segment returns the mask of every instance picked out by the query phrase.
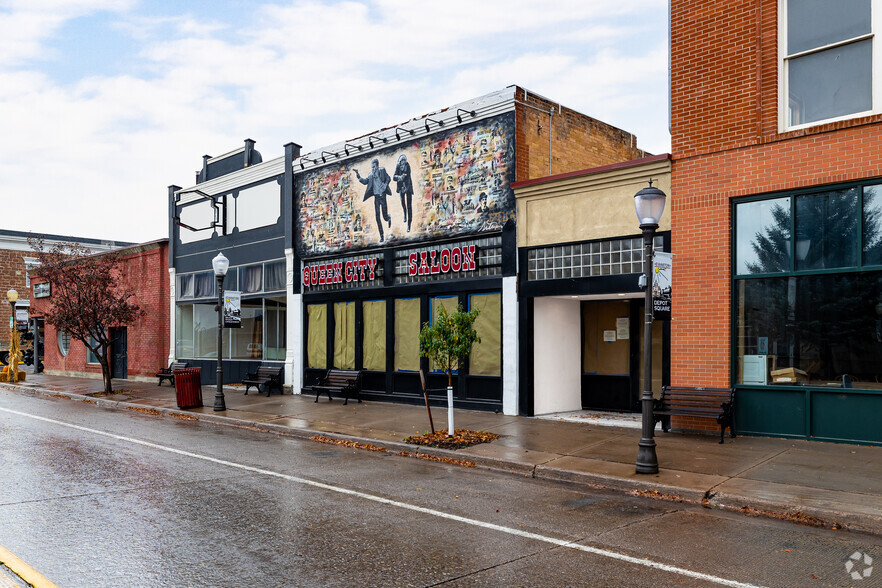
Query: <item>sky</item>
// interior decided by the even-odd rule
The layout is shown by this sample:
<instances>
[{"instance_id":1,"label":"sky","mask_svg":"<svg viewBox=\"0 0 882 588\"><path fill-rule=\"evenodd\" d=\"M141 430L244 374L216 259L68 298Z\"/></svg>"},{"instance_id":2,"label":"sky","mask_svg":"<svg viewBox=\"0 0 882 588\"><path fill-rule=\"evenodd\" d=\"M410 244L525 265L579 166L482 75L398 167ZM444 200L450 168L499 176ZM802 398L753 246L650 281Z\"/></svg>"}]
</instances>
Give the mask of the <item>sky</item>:
<instances>
[{"instance_id":1,"label":"sky","mask_svg":"<svg viewBox=\"0 0 882 588\"><path fill-rule=\"evenodd\" d=\"M638 146L650 153L669 152L667 3L663 0L453 0L438 1L386 0L244 2L240 0L0 0L0 201L4 203L0 228L141 243L168 236L168 185L192 186L204 154L216 156L241 147L245 138L253 138L265 161L282 156L285 142L299 143L305 153L516 84L637 136Z\"/></svg>"}]
</instances>

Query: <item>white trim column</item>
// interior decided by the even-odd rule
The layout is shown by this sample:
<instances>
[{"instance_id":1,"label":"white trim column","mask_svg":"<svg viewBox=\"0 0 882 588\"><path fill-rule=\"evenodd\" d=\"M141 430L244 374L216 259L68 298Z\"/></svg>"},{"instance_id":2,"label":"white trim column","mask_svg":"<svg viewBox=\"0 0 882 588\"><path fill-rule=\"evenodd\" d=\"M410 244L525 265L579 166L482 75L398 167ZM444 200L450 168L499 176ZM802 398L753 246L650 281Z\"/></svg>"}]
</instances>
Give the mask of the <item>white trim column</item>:
<instances>
[{"instance_id":1,"label":"white trim column","mask_svg":"<svg viewBox=\"0 0 882 588\"><path fill-rule=\"evenodd\" d=\"M169 337L169 348L168 365L176 360L176 288L176 270L173 268L169 268L169 273L170 313L169 322L170 326Z\"/></svg>"},{"instance_id":2,"label":"white trim column","mask_svg":"<svg viewBox=\"0 0 882 588\"><path fill-rule=\"evenodd\" d=\"M302 294L294 292L295 279L299 279L301 272L301 268L294 268L294 249L285 249L286 265L286 281L287 303L286 309L287 325L285 368L285 387L290 386L293 394L300 394L303 386L303 374L301 357L303 357Z\"/></svg>"},{"instance_id":3,"label":"white trim column","mask_svg":"<svg viewBox=\"0 0 882 588\"><path fill-rule=\"evenodd\" d=\"M502 278L502 393L503 415L518 415L518 385L519 375L518 364L519 312L517 296L517 276Z\"/></svg>"}]
</instances>

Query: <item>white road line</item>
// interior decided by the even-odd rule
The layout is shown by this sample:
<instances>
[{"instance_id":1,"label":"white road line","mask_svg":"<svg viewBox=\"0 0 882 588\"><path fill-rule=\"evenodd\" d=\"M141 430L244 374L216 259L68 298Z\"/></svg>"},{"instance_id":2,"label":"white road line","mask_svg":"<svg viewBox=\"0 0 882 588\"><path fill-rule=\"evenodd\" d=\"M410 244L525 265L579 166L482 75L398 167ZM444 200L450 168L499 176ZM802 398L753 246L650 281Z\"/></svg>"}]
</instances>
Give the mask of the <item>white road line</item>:
<instances>
[{"instance_id":1,"label":"white road line","mask_svg":"<svg viewBox=\"0 0 882 588\"><path fill-rule=\"evenodd\" d=\"M0 407L0 411L94 434L175 454L263 475L274 477L301 484L433 516L462 523L575 550L706 581L721 585L742 588L760 588L759 586L727 579L642 558L638 558L613 551L602 549L508 527L406 503L346 488L267 470L178 449L124 436L114 434L52 419L5 408Z\"/></svg>"}]
</instances>

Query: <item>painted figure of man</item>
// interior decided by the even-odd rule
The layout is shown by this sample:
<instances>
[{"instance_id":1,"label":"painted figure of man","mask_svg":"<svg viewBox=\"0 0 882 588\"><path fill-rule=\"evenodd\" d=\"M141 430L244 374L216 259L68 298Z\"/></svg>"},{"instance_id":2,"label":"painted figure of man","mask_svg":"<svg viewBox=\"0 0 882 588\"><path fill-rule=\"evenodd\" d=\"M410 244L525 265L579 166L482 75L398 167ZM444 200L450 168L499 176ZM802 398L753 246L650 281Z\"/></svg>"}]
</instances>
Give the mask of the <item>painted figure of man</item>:
<instances>
[{"instance_id":1,"label":"painted figure of man","mask_svg":"<svg viewBox=\"0 0 882 588\"><path fill-rule=\"evenodd\" d=\"M386 196L392 194L389 186L391 179L385 169L379 166L378 159L374 158L371 163L371 172L366 178L362 178L357 170L353 170L358 180L363 184L367 186L365 192L363 201L366 201L373 196L374 200L375 215L380 238L380 242L384 242L384 233L382 223L383 219L388 223L388 227L391 227L391 217L388 213Z\"/></svg>"},{"instance_id":2,"label":"painted figure of man","mask_svg":"<svg viewBox=\"0 0 882 588\"><path fill-rule=\"evenodd\" d=\"M413 215L412 206L413 193L414 193L410 166L406 158L405 154L401 154L399 158L393 174L393 179L397 182L396 189L400 198L402 207L404 214L404 219L407 225L407 232L411 231L412 215Z\"/></svg>"}]
</instances>

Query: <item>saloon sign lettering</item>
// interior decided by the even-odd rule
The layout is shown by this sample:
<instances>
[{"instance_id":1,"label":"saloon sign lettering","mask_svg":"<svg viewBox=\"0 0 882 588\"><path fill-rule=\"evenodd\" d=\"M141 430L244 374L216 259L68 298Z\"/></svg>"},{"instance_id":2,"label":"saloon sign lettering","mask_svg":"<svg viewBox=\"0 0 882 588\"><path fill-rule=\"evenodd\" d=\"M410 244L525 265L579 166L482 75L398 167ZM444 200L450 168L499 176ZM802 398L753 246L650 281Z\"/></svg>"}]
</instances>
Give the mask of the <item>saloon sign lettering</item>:
<instances>
[{"instance_id":1,"label":"saloon sign lettering","mask_svg":"<svg viewBox=\"0 0 882 588\"><path fill-rule=\"evenodd\" d=\"M475 256L476 247L472 245L411 253L409 257L408 276L440 274L463 271L471 271L476 269Z\"/></svg>"},{"instance_id":2,"label":"saloon sign lettering","mask_svg":"<svg viewBox=\"0 0 882 588\"><path fill-rule=\"evenodd\" d=\"M367 281L375 279L375 271L378 259L374 258L316 264L304 267L303 274L303 285L308 287L329 284L336 284Z\"/></svg>"}]
</instances>

